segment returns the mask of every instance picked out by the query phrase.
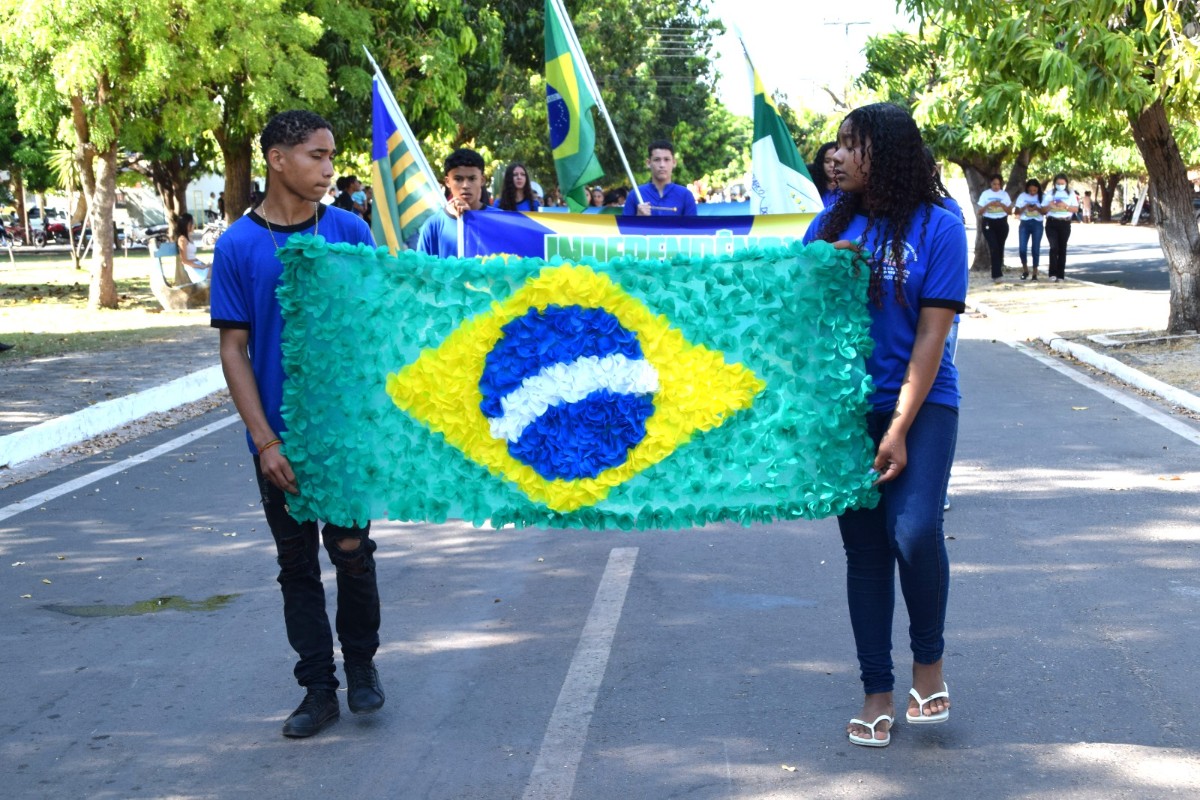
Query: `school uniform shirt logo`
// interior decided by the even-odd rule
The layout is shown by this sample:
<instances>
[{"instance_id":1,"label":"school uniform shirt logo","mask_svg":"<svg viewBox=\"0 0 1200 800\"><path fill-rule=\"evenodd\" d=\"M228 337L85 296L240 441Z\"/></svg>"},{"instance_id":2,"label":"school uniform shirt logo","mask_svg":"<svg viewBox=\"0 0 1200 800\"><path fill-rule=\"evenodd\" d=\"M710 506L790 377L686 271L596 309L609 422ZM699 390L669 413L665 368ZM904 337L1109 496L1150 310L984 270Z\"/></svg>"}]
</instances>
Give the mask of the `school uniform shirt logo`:
<instances>
[{"instance_id":1,"label":"school uniform shirt logo","mask_svg":"<svg viewBox=\"0 0 1200 800\"><path fill-rule=\"evenodd\" d=\"M687 341L679 331L606 277L586 267L567 264L547 268L491 310L457 326L442 343L387 379L387 391L397 405L470 458L520 488L529 498L555 511L570 512L600 502L615 487L671 455L697 432L716 428L738 411L749 408L766 384L744 365L727 363L720 352Z\"/></svg>"},{"instance_id":2,"label":"school uniform shirt logo","mask_svg":"<svg viewBox=\"0 0 1200 800\"><path fill-rule=\"evenodd\" d=\"M894 280L897 272L896 265L892 256L892 247L890 241L885 244L878 245L875 249L870 251L869 257L872 264L881 264L881 274L883 279ZM910 271L910 265L917 263L918 257L916 249L906 240L903 246L903 260L902 264L905 268L906 273Z\"/></svg>"}]
</instances>

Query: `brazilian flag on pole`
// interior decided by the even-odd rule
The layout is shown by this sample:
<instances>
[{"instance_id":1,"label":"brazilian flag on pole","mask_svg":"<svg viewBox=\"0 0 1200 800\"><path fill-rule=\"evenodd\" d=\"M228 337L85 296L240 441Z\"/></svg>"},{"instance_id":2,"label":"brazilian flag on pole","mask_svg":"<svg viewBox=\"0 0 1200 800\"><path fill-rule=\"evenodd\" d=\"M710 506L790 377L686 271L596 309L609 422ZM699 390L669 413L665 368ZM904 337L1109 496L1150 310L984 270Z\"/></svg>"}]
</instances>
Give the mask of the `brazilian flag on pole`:
<instances>
[{"instance_id":1,"label":"brazilian flag on pole","mask_svg":"<svg viewBox=\"0 0 1200 800\"><path fill-rule=\"evenodd\" d=\"M773 98L768 94L760 77L750 61L747 51L746 58L752 74L754 97L753 103L752 186L751 208L755 214L788 214L820 212L824 207L818 191Z\"/></svg>"},{"instance_id":2,"label":"brazilian flag on pole","mask_svg":"<svg viewBox=\"0 0 1200 800\"><path fill-rule=\"evenodd\" d=\"M579 212L587 205L586 190L588 183L603 176L604 172L595 156L595 126L591 111L595 106L595 85L566 12L557 0L545 0L545 53L549 131L560 191L572 211Z\"/></svg>"},{"instance_id":3,"label":"brazilian flag on pole","mask_svg":"<svg viewBox=\"0 0 1200 800\"><path fill-rule=\"evenodd\" d=\"M445 200L442 190L415 137L408 125L382 75L377 72L373 81L372 183L376 190L372 221L372 231L376 242L395 254L416 236L425 220L440 209Z\"/></svg>"}]
</instances>

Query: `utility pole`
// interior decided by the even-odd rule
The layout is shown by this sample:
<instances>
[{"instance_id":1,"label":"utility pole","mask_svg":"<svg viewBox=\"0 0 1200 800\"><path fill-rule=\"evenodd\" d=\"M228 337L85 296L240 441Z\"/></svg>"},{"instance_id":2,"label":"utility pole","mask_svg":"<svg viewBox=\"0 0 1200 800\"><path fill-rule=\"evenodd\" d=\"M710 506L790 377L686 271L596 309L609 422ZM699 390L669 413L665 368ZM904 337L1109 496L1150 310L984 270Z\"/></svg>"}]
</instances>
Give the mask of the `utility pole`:
<instances>
[{"instance_id":1,"label":"utility pole","mask_svg":"<svg viewBox=\"0 0 1200 800\"><path fill-rule=\"evenodd\" d=\"M842 100L846 103L850 80L850 63L849 42L850 30L852 26L864 26L871 25L871 21L861 20L827 20L822 23L826 26L836 26L843 27L844 38L843 59L843 73Z\"/></svg>"}]
</instances>

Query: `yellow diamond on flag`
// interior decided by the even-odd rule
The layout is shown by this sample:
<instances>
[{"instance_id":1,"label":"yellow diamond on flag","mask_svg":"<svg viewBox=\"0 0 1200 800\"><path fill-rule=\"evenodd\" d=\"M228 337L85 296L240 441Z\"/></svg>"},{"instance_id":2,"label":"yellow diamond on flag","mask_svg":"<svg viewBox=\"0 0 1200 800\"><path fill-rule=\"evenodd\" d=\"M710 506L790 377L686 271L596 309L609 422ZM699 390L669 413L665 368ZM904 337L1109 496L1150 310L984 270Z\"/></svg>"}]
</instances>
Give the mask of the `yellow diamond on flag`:
<instances>
[{"instance_id":1,"label":"yellow diamond on flag","mask_svg":"<svg viewBox=\"0 0 1200 800\"><path fill-rule=\"evenodd\" d=\"M610 490L666 458L698 432L716 428L739 411L749 408L766 384L742 364L727 364L721 352L690 342L661 315L657 315L606 276L580 265L565 264L547 268L489 311L462 323L439 345L387 379L387 390L396 405L477 463L519 488L528 498L558 512L572 512L603 500ZM583 343L579 330L601 332ZM595 453L582 451L594 444Z\"/></svg>"}]
</instances>

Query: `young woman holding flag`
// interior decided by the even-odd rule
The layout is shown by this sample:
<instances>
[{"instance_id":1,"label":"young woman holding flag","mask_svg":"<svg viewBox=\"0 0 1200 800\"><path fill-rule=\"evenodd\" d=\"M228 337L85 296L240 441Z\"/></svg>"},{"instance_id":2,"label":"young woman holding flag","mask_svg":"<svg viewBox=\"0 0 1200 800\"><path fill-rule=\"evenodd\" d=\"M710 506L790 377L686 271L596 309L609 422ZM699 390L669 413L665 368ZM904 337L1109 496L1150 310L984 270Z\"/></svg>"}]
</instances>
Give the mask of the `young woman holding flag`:
<instances>
[{"instance_id":1,"label":"young woman holding flag","mask_svg":"<svg viewBox=\"0 0 1200 800\"><path fill-rule=\"evenodd\" d=\"M846 728L851 743L879 747L889 745L894 714L891 634L897 566L910 621L913 676L906 720L916 725L948 720L950 703L942 672L949 571L942 529L942 506L956 439L959 397L956 367L944 343L956 313L964 311L967 286L966 239L962 219L942 206L946 192L925 149L918 129L908 112L893 104L877 103L851 111L839 130L834 172L842 196L812 222L804 238L806 243L819 239L855 249L870 277L867 301L875 347L866 364L875 386L867 428L877 447L874 468L882 498L876 508L845 512L838 520L847 559L848 602L865 695L862 710Z\"/></svg>"}]
</instances>

